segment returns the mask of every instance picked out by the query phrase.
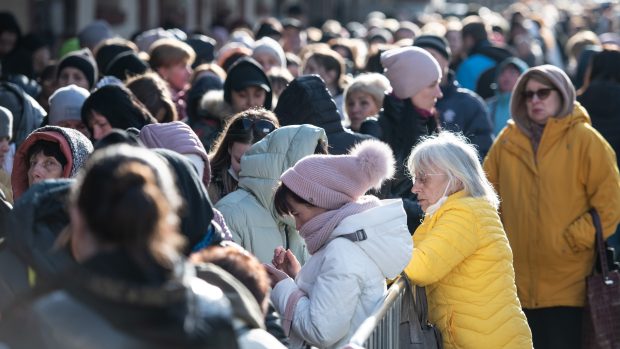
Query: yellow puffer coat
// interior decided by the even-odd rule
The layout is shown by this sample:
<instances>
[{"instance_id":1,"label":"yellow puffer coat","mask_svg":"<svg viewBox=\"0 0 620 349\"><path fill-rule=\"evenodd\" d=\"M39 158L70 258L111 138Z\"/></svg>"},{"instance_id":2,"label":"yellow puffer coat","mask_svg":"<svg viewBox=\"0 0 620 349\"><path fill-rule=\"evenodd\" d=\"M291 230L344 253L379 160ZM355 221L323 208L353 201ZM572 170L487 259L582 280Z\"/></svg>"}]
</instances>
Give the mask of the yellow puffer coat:
<instances>
[{"instance_id":1,"label":"yellow puffer coat","mask_svg":"<svg viewBox=\"0 0 620 349\"><path fill-rule=\"evenodd\" d=\"M413 256L405 271L414 284L426 286L429 309L429 320L441 329L445 348L532 348L531 333L517 296L512 261L512 253L496 210L484 198L471 198L461 191L448 197L447 201L431 217L427 216L413 236L414 246Z\"/></svg>"},{"instance_id":2,"label":"yellow puffer coat","mask_svg":"<svg viewBox=\"0 0 620 349\"><path fill-rule=\"evenodd\" d=\"M542 136L536 157L530 140L514 122L510 121L508 125L500 134L485 159L484 168L501 199L500 214L514 254L514 264L518 294L524 308L539 308L559 306L583 306L585 301L585 277L591 272L593 263L594 227L588 210L595 207L601 218L605 238L613 233L620 219L620 181L614 152L600 134L591 127L585 110L577 102L573 112L566 117L549 119Z\"/></svg>"}]
</instances>

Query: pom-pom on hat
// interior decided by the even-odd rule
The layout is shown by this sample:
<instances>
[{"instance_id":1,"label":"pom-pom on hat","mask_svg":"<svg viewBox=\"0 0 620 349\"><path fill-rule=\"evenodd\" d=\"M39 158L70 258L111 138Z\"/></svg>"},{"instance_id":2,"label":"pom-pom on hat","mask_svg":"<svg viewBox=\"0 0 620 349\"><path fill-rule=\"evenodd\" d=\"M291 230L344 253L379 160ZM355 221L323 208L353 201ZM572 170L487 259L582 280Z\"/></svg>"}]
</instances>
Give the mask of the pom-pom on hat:
<instances>
[{"instance_id":1,"label":"pom-pom on hat","mask_svg":"<svg viewBox=\"0 0 620 349\"><path fill-rule=\"evenodd\" d=\"M311 155L302 159L291 168L284 172L280 179L288 188L305 200L315 206L330 210L338 209L347 203L356 201L371 188L379 188L384 180L391 178L394 173L394 161L392 149L386 144L377 140L367 140L358 144L346 155Z\"/></svg>"},{"instance_id":2,"label":"pom-pom on hat","mask_svg":"<svg viewBox=\"0 0 620 349\"><path fill-rule=\"evenodd\" d=\"M424 49L417 47L404 47L389 50L381 54L381 62L385 70L385 75L389 80L395 96L401 99L406 99L414 96L424 88L441 79L442 75L440 67L437 61Z\"/></svg>"}]
</instances>

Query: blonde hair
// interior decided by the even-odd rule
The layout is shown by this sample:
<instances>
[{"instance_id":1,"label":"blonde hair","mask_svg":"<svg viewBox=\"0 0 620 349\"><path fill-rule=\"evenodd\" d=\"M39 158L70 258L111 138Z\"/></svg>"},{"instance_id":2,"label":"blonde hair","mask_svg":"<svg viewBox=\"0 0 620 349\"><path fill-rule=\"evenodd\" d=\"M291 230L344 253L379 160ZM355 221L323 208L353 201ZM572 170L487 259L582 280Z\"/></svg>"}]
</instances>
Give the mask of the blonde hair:
<instances>
[{"instance_id":1,"label":"blonde hair","mask_svg":"<svg viewBox=\"0 0 620 349\"><path fill-rule=\"evenodd\" d=\"M499 208L499 198L487 178L482 168L476 148L460 133L454 133L447 131L443 131L437 134L426 137L414 147L407 161L408 171L412 174L420 171L424 172L431 169L442 172L461 183L466 194L472 197L481 197L485 199L495 208Z\"/></svg>"},{"instance_id":2,"label":"blonde hair","mask_svg":"<svg viewBox=\"0 0 620 349\"><path fill-rule=\"evenodd\" d=\"M358 92L365 93L371 96L379 110L382 106L385 92L391 90L391 87L388 79L383 74L377 73L365 73L354 78L349 86L344 90L344 108L346 113L349 113L348 107L346 102L350 94Z\"/></svg>"},{"instance_id":3,"label":"blonde hair","mask_svg":"<svg viewBox=\"0 0 620 349\"><path fill-rule=\"evenodd\" d=\"M195 52L189 45L176 39L164 38L165 39L160 39L154 42L149 51L149 63L152 69L156 70L161 67L166 67L185 61L190 65L195 61Z\"/></svg>"},{"instance_id":4,"label":"blonde hair","mask_svg":"<svg viewBox=\"0 0 620 349\"><path fill-rule=\"evenodd\" d=\"M218 77L223 81L225 81L227 75L223 68L218 65L219 64L213 63L203 63L194 68L192 75L190 79L191 85L201 76L206 73L210 73Z\"/></svg>"}]
</instances>

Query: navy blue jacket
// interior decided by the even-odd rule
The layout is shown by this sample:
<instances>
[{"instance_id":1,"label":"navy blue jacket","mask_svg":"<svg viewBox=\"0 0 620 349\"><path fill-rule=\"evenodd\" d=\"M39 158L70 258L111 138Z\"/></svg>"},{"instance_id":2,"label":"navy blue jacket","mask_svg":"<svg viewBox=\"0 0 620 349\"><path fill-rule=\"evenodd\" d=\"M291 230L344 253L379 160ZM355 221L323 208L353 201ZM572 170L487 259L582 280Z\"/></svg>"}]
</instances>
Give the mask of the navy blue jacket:
<instances>
[{"instance_id":1,"label":"navy blue jacket","mask_svg":"<svg viewBox=\"0 0 620 349\"><path fill-rule=\"evenodd\" d=\"M477 149L479 153L480 159L483 159L493 143L493 130L492 126L485 103L476 93L465 88L460 87L459 83L454 78L454 73L448 74L448 81L446 85L441 87L443 98L439 99L436 106L440 119L442 128L448 130L455 132L462 132Z\"/></svg>"}]
</instances>

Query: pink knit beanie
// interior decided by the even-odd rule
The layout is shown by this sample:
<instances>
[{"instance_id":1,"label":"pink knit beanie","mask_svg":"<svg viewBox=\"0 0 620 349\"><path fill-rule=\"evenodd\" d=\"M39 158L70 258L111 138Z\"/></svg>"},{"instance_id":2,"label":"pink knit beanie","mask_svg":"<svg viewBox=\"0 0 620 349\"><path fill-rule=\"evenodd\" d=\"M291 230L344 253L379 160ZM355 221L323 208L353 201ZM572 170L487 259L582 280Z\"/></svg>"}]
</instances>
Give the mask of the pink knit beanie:
<instances>
[{"instance_id":1,"label":"pink knit beanie","mask_svg":"<svg viewBox=\"0 0 620 349\"><path fill-rule=\"evenodd\" d=\"M385 69L384 73L389 80L394 94L401 99L406 99L414 96L424 88L441 79L442 75L440 67L438 63L426 50L416 47L403 47L389 50L381 54L381 63Z\"/></svg>"},{"instance_id":2,"label":"pink knit beanie","mask_svg":"<svg viewBox=\"0 0 620 349\"><path fill-rule=\"evenodd\" d=\"M280 179L288 188L305 200L315 206L330 210L338 209L347 203L355 201L366 193L371 188L379 188L384 180L392 177L394 173L394 160L391 148L386 144L377 140L367 140L360 143L351 150L348 155L311 155L303 158L292 167L283 173Z\"/></svg>"},{"instance_id":3,"label":"pink knit beanie","mask_svg":"<svg viewBox=\"0 0 620 349\"><path fill-rule=\"evenodd\" d=\"M175 122L150 124L145 126L141 129L139 137L146 147L151 148L163 148L171 150L181 154L194 154L203 158L204 162L204 169L202 181L205 186L209 185L211 177L211 170L206 150L198 137L192 129L186 124L180 121L173 121Z\"/></svg>"}]
</instances>

